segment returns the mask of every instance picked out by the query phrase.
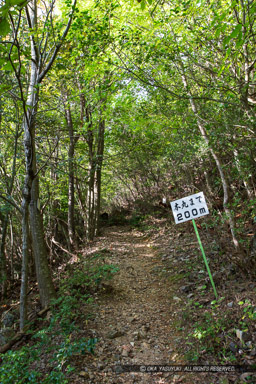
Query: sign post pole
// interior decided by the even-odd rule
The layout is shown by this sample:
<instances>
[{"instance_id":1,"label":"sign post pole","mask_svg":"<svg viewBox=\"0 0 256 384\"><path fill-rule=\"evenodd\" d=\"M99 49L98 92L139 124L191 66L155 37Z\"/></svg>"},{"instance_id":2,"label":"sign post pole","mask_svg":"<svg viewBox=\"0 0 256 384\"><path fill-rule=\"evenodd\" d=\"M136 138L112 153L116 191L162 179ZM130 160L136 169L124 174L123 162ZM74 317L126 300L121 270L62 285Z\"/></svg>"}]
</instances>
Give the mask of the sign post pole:
<instances>
[{"instance_id":1,"label":"sign post pole","mask_svg":"<svg viewBox=\"0 0 256 384\"><path fill-rule=\"evenodd\" d=\"M217 293L208 263L205 254L196 224L194 219L207 215L209 212L205 198L203 192L200 192L195 194L181 198L170 203L174 217L175 223L177 224L192 220L193 224L199 244L203 257L210 279L214 292L216 298L217 300Z\"/></svg>"},{"instance_id":2,"label":"sign post pole","mask_svg":"<svg viewBox=\"0 0 256 384\"><path fill-rule=\"evenodd\" d=\"M196 224L194 219L192 219L193 224L195 231L199 244L203 257L209 276L213 289L216 298L216 300L218 296L217 295L216 287L215 286L211 272L207 261L203 247L199 234Z\"/></svg>"}]
</instances>

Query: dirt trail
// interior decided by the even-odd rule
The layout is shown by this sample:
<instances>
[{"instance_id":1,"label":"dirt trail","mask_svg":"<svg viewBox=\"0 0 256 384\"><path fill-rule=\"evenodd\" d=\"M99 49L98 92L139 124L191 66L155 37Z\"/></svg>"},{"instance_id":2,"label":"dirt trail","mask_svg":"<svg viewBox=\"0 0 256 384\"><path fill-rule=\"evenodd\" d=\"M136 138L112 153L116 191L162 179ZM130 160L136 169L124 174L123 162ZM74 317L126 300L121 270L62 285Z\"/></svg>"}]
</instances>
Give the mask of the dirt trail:
<instances>
[{"instance_id":1,"label":"dirt trail","mask_svg":"<svg viewBox=\"0 0 256 384\"><path fill-rule=\"evenodd\" d=\"M190 374L182 372L149 373L131 372L122 372L119 366L128 365L172 365L185 364L184 357L178 354L179 347L184 341L175 326L175 319L177 310L182 307L184 299L175 286L174 280L165 278L168 274L162 272L165 267L164 252L168 255L172 252L176 252L172 246L179 235L174 232L172 240L156 232L150 238L137 230L126 227L106 227L102 236L87 249L86 254L106 250L106 263L118 265L119 271L112 280L105 285L105 294L99 294L95 301L94 316L81 330L81 336L97 337L98 341L95 356L89 355L80 358L75 362L79 373L71 377L70 383L75 384L85 383L130 384L172 384L181 383L185 384L214 383L206 374ZM169 276L176 275L171 266ZM191 238L187 235L183 240L191 242ZM173 260L175 264L176 255Z\"/></svg>"},{"instance_id":2,"label":"dirt trail","mask_svg":"<svg viewBox=\"0 0 256 384\"><path fill-rule=\"evenodd\" d=\"M180 230L165 221L160 219L155 222L156 226L143 233L128 226L106 227L102 235L85 250L85 259L96 253L104 255L106 264L113 264L119 266L119 271L111 281L104 282L103 289L96 296L92 308L80 308L86 314L94 312L87 324L81 324L81 337L94 337L98 339L94 355L78 356L73 362L76 366L76 371L69 380L69 384L178 384L211 384L246 383L239 379L240 374L226 374L205 372L193 373L180 371L151 373L145 372L125 372L123 367L128 365L139 366L169 366L188 365L188 361L197 361L197 364L214 365L214 355L207 355L204 348L198 360L196 345L189 346L184 329L193 331L193 324L212 307L209 306L213 297L211 289L200 295L201 286L207 282L201 256L198 265L194 265L198 252L198 246L191 225ZM184 308L188 308L188 299L194 296L203 308L199 315L195 309L193 315L184 312ZM225 291L226 301L223 307L223 316L227 311L227 304L235 300L229 291ZM193 262L192 270L187 262Z\"/></svg>"},{"instance_id":3,"label":"dirt trail","mask_svg":"<svg viewBox=\"0 0 256 384\"><path fill-rule=\"evenodd\" d=\"M161 278L161 272L163 268L163 261L156 248L157 239L154 244L151 239L146 239L143 234L136 230L131 230L127 227L110 227L105 229L104 234L92 247L91 251L104 248L110 251L107 255L107 262L118 265L119 271L113 280L106 284L106 295L100 295L96 300L95 317L87 325L87 329L91 335L96 336L99 340L94 357L87 356L79 362L80 375L72 378L71 383L108 383L143 384L192 383L191 381L187 381L183 373L157 373L153 374L133 372L125 373L120 371L120 365L155 365L182 364L182 358L174 348L182 341L172 325L175 312L175 306L182 305L171 288L171 284Z\"/></svg>"}]
</instances>

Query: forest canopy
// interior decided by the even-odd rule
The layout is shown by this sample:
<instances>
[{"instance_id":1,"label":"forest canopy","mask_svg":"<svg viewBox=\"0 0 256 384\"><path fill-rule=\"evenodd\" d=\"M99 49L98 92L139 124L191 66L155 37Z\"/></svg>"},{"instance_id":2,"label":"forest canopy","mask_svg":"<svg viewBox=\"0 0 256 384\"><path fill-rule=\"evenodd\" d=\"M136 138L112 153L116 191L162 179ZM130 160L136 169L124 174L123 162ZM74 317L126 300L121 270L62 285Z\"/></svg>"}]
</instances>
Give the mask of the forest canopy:
<instances>
[{"instance_id":1,"label":"forest canopy","mask_svg":"<svg viewBox=\"0 0 256 384\"><path fill-rule=\"evenodd\" d=\"M36 1L8 0L0 2L0 210L0 269L2 298L6 295L14 281L21 278L21 330L26 322L28 281L35 267L42 308L46 307L56 295L49 264L50 259L52 267L60 252L72 253L75 249L99 234L102 213L112 214L123 209L134 210L157 206L165 198L167 202L200 191L204 192L213 214L213 226L223 228L234 249L233 262L247 274L255 270L256 256L255 224L256 210L256 142L255 138L256 70L256 2L247 0L129 1Z\"/></svg>"}]
</instances>

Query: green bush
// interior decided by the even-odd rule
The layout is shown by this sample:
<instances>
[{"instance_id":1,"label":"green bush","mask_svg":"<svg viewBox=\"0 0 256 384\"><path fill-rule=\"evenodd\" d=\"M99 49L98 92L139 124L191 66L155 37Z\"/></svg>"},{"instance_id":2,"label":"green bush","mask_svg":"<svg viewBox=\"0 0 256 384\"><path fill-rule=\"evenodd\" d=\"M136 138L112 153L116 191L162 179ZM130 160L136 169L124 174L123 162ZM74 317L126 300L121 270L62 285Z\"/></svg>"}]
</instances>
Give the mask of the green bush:
<instances>
[{"instance_id":1,"label":"green bush","mask_svg":"<svg viewBox=\"0 0 256 384\"><path fill-rule=\"evenodd\" d=\"M83 338L76 340L75 334L78 329L76 321L81 319L81 307L93 301L93 293L99 286L102 280L110 280L118 270L117 266L104 264L102 256L98 254L91 258L90 263L86 263L82 268L73 270L70 278L68 275L61 283L59 291L60 295L58 299L53 301L52 306L52 314L51 319L47 326L38 331L32 338L35 343L31 346L25 346L17 351L9 351L8 353L0 355L2 362L0 366L0 384L25 384L29 383L34 384L64 384L68 383L67 376L74 368L70 364L72 356L88 352L93 354L97 340L96 338L87 339ZM47 355L48 364L43 373L40 369L40 358ZM58 338L58 342L56 344L56 338Z\"/></svg>"},{"instance_id":2,"label":"green bush","mask_svg":"<svg viewBox=\"0 0 256 384\"><path fill-rule=\"evenodd\" d=\"M39 373L33 370L29 371L29 366L35 361L39 359L39 352L34 348L30 348L26 346L17 351L9 351L5 354L1 354L2 363L0 367L0 380L1 384L8 384L13 383L17 384L30 383L38 383Z\"/></svg>"}]
</instances>

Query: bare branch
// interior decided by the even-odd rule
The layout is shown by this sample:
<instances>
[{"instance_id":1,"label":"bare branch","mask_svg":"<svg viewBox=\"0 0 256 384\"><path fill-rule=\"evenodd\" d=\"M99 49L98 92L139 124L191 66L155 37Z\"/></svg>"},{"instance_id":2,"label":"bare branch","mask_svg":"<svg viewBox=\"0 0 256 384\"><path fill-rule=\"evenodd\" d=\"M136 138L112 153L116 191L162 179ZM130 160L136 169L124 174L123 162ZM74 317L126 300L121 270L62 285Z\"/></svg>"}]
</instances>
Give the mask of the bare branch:
<instances>
[{"instance_id":1,"label":"bare branch","mask_svg":"<svg viewBox=\"0 0 256 384\"><path fill-rule=\"evenodd\" d=\"M52 156L52 155L57 147L59 142L59 139L58 139L52 151L43 165L39 168L35 174L34 178L35 177L40 173L40 172L48 163Z\"/></svg>"}]
</instances>

